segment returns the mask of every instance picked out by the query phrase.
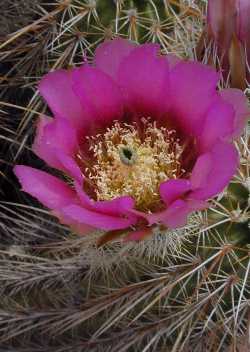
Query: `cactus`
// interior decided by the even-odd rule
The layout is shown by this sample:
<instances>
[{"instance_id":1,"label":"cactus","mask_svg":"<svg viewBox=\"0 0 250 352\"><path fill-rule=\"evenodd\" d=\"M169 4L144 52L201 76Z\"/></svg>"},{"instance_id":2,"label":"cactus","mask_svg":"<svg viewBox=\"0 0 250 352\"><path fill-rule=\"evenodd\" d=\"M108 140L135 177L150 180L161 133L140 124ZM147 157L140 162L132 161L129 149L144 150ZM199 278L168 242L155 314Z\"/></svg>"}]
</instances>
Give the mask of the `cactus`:
<instances>
[{"instance_id":1,"label":"cactus","mask_svg":"<svg viewBox=\"0 0 250 352\"><path fill-rule=\"evenodd\" d=\"M106 38L120 36L140 42L159 42L163 52L169 52L185 58L196 59L196 47L202 32L207 1L163 0L128 1L124 0L53 0L49 2L37 1L25 9L25 16L21 16L22 4L15 6L22 20L13 27L10 20L9 33L1 32L2 39L0 58L5 71L1 83L1 122L0 137L4 144L0 161L5 167L0 176L3 199L0 203L0 236L1 240L0 263L1 296L0 309L0 351L18 352L143 351L195 352L208 351L248 351L250 347L249 337L250 317L249 302L250 290L250 151L250 131L248 126L237 144L241 159L238 172L226 190L211 202L209 210L193 214L185 227L172 231L156 228L154 236L138 243L114 241L98 247L96 240L100 233L87 237L81 237L58 223L48 212L19 190L10 168L16 161L29 160L31 164L45 167L31 152L30 148L37 114L47 111L36 90L36 84L45 73L53 69L78 65L84 59L91 59L96 46ZM210 56L205 53L203 59L205 63ZM221 86L227 86L227 82L221 81Z\"/></svg>"}]
</instances>

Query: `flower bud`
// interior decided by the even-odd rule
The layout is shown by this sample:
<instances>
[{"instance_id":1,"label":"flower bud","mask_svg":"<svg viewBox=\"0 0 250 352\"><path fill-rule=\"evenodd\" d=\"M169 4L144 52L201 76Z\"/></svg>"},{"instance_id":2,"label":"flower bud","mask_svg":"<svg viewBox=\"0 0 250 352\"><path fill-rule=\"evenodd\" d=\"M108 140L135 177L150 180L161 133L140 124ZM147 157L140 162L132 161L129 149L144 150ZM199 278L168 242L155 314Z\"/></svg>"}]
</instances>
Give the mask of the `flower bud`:
<instances>
[{"instance_id":1,"label":"flower bud","mask_svg":"<svg viewBox=\"0 0 250 352\"><path fill-rule=\"evenodd\" d=\"M250 76L247 63L250 61L250 0L208 0L207 21L206 27L197 48L198 57L201 58L202 54L207 46L211 44L216 47L216 53L219 58L224 78L227 79L229 73L230 75L231 86L236 88L245 89L247 85L247 79L249 80Z\"/></svg>"},{"instance_id":2,"label":"flower bud","mask_svg":"<svg viewBox=\"0 0 250 352\"><path fill-rule=\"evenodd\" d=\"M233 34L235 33L236 27L236 19L237 15L236 8L236 0L209 0L208 3L207 18L208 34L210 38L214 40L222 52L229 50Z\"/></svg>"}]
</instances>

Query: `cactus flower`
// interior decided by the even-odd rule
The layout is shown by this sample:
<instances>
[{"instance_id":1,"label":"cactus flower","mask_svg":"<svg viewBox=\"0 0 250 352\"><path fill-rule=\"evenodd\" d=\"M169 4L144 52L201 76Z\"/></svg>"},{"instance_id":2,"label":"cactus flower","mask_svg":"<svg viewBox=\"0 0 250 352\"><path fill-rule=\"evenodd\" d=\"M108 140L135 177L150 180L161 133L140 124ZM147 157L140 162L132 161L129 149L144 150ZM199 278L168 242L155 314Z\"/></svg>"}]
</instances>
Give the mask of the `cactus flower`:
<instances>
[{"instance_id":1,"label":"cactus flower","mask_svg":"<svg viewBox=\"0 0 250 352\"><path fill-rule=\"evenodd\" d=\"M231 74L231 86L238 88L245 89L247 80L250 78L249 72L250 52L250 0L208 0L207 27L207 37L208 41L213 43L217 46L217 50L225 76L227 76L230 71Z\"/></svg>"},{"instance_id":2,"label":"cactus flower","mask_svg":"<svg viewBox=\"0 0 250 352\"><path fill-rule=\"evenodd\" d=\"M92 229L128 233L129 239L139 239L146 235L157 223L170 229L186 225L188 215L192 212L208 206L207 200L221 192L227 185L236 171L238 162L238 154L232 140L240 135L248 113L245 97L241 91L236 89L217 90L218 74L214 69L197 62L179 60L172 55L161 56L158 44L137 45L124 39L117 39L100 44L96 50L93 64L85 64L80 67L67 70L57 70L46 75L39 84L39 90L55 117L40 116L32 150L51 167L60 170L63 177L59 178L28 166L17 165L14 170L24 191L36 198L56 215L61 222L70 226L80 233L88 233Z\"/></svg>"}]
</instances>

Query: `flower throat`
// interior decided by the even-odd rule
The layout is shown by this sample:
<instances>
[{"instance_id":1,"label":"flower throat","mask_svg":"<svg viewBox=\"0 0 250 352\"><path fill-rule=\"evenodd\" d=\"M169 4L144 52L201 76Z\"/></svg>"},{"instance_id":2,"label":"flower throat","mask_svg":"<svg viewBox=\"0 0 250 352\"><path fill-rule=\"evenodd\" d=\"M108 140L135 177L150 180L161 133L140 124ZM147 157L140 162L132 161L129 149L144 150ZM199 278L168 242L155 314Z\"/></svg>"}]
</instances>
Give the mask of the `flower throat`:
<instances>
[{"instance_id":1,"label":"flower throat","mask_svg":"<svg viewBox=\"0 0 250 352\"><path fill-rule=\"evenodd\" d=\"M162 127L158 128L155 122L151 123L149 119L142 118L139 130L136 124L128 124L115 121L112 127L106 129L105 134L88 137L89 149L93 156L93 160L90 167L84 169L84 173L93 185L97 200L111 200L117 197L124 196L132 196L135 200L137 209L143 211L156 211L161 205L161 200L159 192L159 187L161 183L169 179L180 177L185 172L181 167L181 157L183 148L176 137L176 131Z\"/></svg>"}]
</instances>

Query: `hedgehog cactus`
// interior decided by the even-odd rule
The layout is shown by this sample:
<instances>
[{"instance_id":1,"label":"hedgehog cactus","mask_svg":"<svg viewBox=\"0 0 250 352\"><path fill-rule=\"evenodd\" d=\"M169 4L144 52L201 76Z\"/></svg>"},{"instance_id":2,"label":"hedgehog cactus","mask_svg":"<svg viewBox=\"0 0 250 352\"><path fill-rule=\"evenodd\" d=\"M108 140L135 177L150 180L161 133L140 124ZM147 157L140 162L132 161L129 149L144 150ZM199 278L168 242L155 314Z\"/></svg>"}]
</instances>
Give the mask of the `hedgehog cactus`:
<instances>
[{"instance_id":1,"label":"hedgehog cactus","mask_svg":"<svg viewBox=\"0 0 250 352\"><path fill-rule=\"evenodd\" d=\"M45 113L51 115L36 90L37 84L47 72L61 68L68 69L81 65L82 59L91 61L96 47L106 39L118 37L127 38L139 43L159 43L163 54L173 54L186 59L197 59L196 48L203 30L203 21L206 17L206 1L163 0L133 1L115 0L53 0L48 3L39 0L30 10L30 23L4 38L0 45L4 76L1 82L2 94L1 111L4 117L0 132L0 136L9 155L0 155L6 168L0 173L3 196L7 201L0 201L0 225L1 250L0 274L1 282L0 335L0 350L13 352L148 351L194 352L235 351L248 351L250 347L250 310L249 306L250 292L250 138L248 125L234 144L240 154L240 164L237 172L228 187L210 201L210 208L190 214L186 225L173 230L160 226L154 227L152 236L140 241L122 241L118 238L98 246L98 239L106 234L106 230L97 230L87 236L81 236L58 222L48 211L20 192L19 187L11 171L13 164L22 163L42 169L46 167L30 150L38 114ZM214 60L218 68L218 57L211 55L208 47L199 58L206 64ZM228 88L228 81L221 77L220 86ZM24 94L13 97L13 89ZM6 179L12 183L10 188Z\"/></svg>"}]
</instances>

